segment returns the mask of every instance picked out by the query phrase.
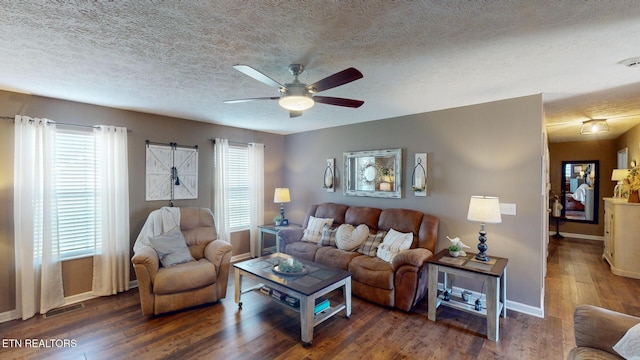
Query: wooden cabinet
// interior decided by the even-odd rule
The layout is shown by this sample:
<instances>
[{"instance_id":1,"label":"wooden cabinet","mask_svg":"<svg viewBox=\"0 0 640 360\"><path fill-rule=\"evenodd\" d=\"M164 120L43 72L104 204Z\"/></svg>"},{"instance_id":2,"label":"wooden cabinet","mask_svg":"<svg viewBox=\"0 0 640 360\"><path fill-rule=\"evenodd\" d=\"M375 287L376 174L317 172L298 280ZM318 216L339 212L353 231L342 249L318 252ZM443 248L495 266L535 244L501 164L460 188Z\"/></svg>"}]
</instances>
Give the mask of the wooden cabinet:
<instances>
[{"instance_id":1,"label":"wooden cabinet","mask_svg":"<svg viewBox=\"0 0 640 360\"><path fill-rule=\"evenodd\" d=\"M604 216L605 233L604 234L604 248L603 257L610 265L611 272L617 275L640 279L640 204L628 203L626 199L604 198L605 207Z\"/></svg>"}]
</instances>

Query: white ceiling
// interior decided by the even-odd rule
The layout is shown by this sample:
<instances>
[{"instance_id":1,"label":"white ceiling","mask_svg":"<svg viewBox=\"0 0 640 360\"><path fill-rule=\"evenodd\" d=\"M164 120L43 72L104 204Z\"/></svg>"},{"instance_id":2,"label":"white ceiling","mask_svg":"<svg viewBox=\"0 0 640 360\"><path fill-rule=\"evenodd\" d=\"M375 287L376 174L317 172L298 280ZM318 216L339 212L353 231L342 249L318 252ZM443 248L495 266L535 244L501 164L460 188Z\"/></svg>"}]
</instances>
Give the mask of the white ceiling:
<instances>
[{"instance_id":1,"label":"white ceiling","mask_svg":"<svg viewBox=\"0 0 640 360\"><path fill-rule=\"evenodd\" d=\"M0 89L285 134L543 93L550 141L584 140L579 134L579 123L589 118L610 118L611 133L601 138L614 137L640 121L640 67L628 68L619 61L640 55L640 4L636 1L506 1L390 1L386 0L318 1L240 1L236 0L188 1L125 1L53 2L0 0ZM364 100L365 104L357 109L318 104L294 120L274 100L224 105L223 100L251 97L278 96L277 91L233 69L234 63L248 64L282 83L293 80L286 67L291 63L303 63L308 69L300 78L308 84L349 67L357 67L365 78L320 94Z\"/></svg>"}]
</instances>

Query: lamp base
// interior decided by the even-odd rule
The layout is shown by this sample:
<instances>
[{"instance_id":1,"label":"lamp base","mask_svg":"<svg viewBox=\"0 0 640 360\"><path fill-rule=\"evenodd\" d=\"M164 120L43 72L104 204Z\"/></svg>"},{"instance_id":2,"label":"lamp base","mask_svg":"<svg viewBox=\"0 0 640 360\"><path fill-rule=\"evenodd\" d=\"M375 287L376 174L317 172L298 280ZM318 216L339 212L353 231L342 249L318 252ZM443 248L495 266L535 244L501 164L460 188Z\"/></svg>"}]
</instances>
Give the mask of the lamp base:
<instances>
[{"instance_id":1,"label":"lamp base","mask_svg":"<svg viewBox=\"0 0 640 360\"><path fill-rule=\"evenodd\" d=\"M482 224L481 229L479 233L480 235L478 239L479 240L479 244L477 246L479 252L475 257L475 259L480 261L487 262L491 259L485 254L488 248L486 244L487 239L486 237L486 233L484 230L484 224Z\"/></svg>"}]
</instances>

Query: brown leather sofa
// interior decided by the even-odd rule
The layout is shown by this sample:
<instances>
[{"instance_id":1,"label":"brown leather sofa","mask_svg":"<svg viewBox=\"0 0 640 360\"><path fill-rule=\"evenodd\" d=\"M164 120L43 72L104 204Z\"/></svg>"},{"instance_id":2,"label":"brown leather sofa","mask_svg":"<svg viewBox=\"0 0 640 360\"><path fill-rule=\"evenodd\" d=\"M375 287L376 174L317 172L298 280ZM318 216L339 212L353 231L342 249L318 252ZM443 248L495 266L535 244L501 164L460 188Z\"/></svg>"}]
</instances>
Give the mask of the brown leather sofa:
<instances>
[{"instance_id":1,"label":"brown leather sofa","mask_svg":"<svg viewBox=\"0 0 640 360\"><path fill-rule=\"evenodd\" d=\"M576 347L571 350L566 358L570 360L597 359L622 359L613 348L625 334L632 327L640 322L640 317L637 317L590 305L579 305L574 312L574 328Z\"/></svg>"},{"instance_id":2,"label":"brown leather sofa","mask_svg":"<svg viewBox=\"0 0 640 360\"><path fill-rule=\"evenodd\" d=\"M297 257L348 270L352 277L352 294L375 303L408 311L426 295L428 281L426 261L435 254L439 220L434 216L413 210L403 209L384 209L329 203L324 203L317 205L312 205L307 212L302 228L281 229L278 234L284 244L284 252ZM332 246L322 246L312 243L300 241L310 216L321 218L334 218L334 227L344 224L358 225L366 224L373 233L382 230L387 231L392 228L397 231L405 233L413 232L413 242L410 249L403 251L394 257L391 263L372 256L363 255L355 251L344 251Z\"/></svg>"},{"instance_id":3,"label":"brown leather sofa","mask_svg":"<svg viewBox=\"0 0 640 360\"><path fill-rule=\"evenodd\" d=\"M203 208L180 208L180 229L191 254L195 260L166 268L162 266L156 251L151 246L144 246L134 253L132 261L138 282L142 313L147 315L164 313L203 304L215 302L226 297L231 255L231 246L228 242L217 239L213 215L209 209Z\"/></svg>"}]
</instances>

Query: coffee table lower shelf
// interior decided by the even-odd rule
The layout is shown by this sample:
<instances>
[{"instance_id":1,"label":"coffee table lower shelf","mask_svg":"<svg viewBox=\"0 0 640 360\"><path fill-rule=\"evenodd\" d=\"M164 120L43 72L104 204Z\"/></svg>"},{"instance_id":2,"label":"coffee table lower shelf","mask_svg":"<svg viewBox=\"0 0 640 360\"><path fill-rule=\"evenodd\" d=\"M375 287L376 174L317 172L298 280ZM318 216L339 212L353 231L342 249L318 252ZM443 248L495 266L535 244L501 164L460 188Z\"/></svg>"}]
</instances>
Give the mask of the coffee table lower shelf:
<instances>
[{"instance_id":1,"label":"coffee table lower shelf","mask_svg":"<svg viewBox=\"0 0 640 360\"><path fill-rule=\"evenodd\" d=\"M334 304L330 302L331 305L318 313L314 314L314 318L313 325L314 327L320 324L326 320L332 317L341 311L346 310L346 305L344 302L333 305ZM244 294L251 292L255 292L261 296L265 297L287 309L300 313L300 307L295 307L291 306L284 302L264 293L259 289L266 285L262 284L258 284L257 286L242 292ZM240 302L239 307L242 306ZM351 316L345 316L348 318Z\"/></svg>"}]
</instances>

